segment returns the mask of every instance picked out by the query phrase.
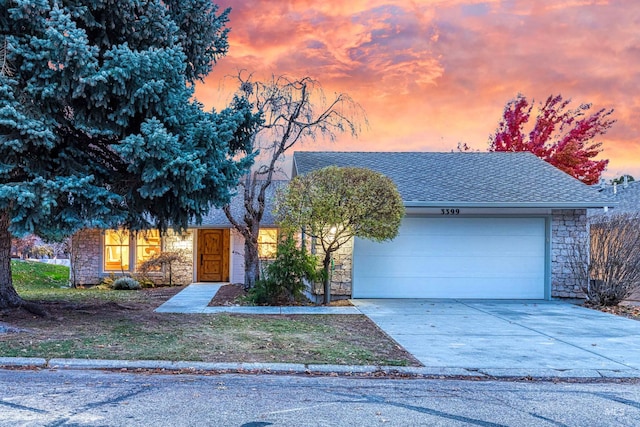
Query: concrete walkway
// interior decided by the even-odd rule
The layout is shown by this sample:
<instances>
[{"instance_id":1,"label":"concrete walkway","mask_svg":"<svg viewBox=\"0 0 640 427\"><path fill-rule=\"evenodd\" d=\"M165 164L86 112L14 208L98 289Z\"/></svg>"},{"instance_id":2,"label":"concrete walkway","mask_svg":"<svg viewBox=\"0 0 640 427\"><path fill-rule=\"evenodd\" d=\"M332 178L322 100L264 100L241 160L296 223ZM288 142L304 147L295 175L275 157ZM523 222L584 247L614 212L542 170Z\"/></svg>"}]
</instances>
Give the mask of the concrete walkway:
<instances>
[{"instance_id":1,"label":"concrete walkway","mask_svg":"<svg viewBox=\"0 0 640 427\"><path fill-rule=\"evenodd\" d=\"M558 301L504 301L388 299L384 300L352 300L355 305L382 329L427 367L460 368L475 370L491 376L501 376L508 372L512 375L531 376L591 376L595 373L603 376L640 377L640 322Z\"/></svg>"},{"instance_id":2,"label":"concrete walkway","mask_svg":"<svg viewBox=\"0 0 640 427\"><path fill-rule=\"evenodd\" d=\"M262 314L362 314L355 306L338 306L334 307L314 306L225 306L208 307L209 303L219 289L223 284L195 283L190 285L167 301L154 311L164 313L193 313L212 314L224 312L229 313Z\"/></svg>"},{"instance_id":3,"label":"concrete walkway","mask_svg":"<svg viewBox=\"0 0 640 427\"><path fill-rule=\"evenodd\" d=\"M558 301L525 301L390 299L352 300L354 306L340 307L297 306L293 307L253 307L239 306L207 307L222 284L192 284L159 307L156 312L175 313L318 314L364 314L423 364L425 368L381 368L385 370L427 375L506 377L555 377L608 378L627 377L640 378L640 322ZM382 367L345 367L338 369L334 366L330 368L337 372L374 372ZM310 366L277 364L265 369L308 371Z\"/></svg>"}]
</instances>

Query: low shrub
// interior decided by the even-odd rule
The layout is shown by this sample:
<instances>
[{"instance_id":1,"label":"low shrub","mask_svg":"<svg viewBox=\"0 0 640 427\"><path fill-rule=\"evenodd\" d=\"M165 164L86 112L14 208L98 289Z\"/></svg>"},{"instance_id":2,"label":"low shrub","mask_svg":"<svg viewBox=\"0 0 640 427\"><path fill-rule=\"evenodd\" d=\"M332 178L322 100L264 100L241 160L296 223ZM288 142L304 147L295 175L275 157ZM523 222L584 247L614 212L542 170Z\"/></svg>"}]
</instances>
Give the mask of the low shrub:
<instances>
[{"instance_id":1,"label":"low shrub","mask_svg":"<svg viewBox=\"0 0 640 427\"><path fill-rule=\"evenodd\" d=\"M115 290L139 290L143 288L138 281L130 277L121 277L112 282L111 288Z\"/></svg>"},{"instance_id":2,"label":"low shrub","mask_svg":"<svg viewBox=\"0 0 640 427\"><path fill-rule=\"evenodd\" d=\"M261 278L255 282L254 287L249 290L247 295L246 300L253 304L266 305L279 305L286 299L281 289L276 282Z\"/></svg>"},{"instance_id":3,"label":"low shrub","mask_svg":"<svg viewBox=\"0 0 640 427\"><path fill-rule=\"evenodd\" d=\"M153 279L144 274L138 273L133 273L132 276L135 280L139 282L140 286L143 288L153 288L157 287L157 285Z\"/></svg>"},{"instance_id":4,"label":"low shrub","mask_svg":"<svg viewBox=\"0 0 640 427\"><path fill-rule=\"evenodd\" d=\"M592 218L590 228L590 244L576 244L570 259L574 276L579 279L580 283L588 304L594 306L615 306L633 294L636 290L640 289L640 217L626 214L614 214L608 216Z\"/></svg>"},{"instance_id":5,"label":"low shrub","mask_svg":"<svg viewBox=\"0 0 640 427\"><path fill-rule=\"evenodd\" d=\"M109 276L102 277L101 281L98 285L98 287L103 288L113 288L113 282L118 278L112 273L110 273Z\"/></svg>"},{"instance_id":6,"label":"low shrub","mask_svg":"<svg viewBox=\"0 0 640 427\"><path fill-rule=\"evenodd\" d=\"M305 280L314 281L318 279L318 259L303 249L298 247L292 235L282 236L278 245L276 258L268 264L263 272L262 277L249 292L248 299L257 304L268 304L272 305L292 302L301 298L305 287Z\"/></svg>"}]
</instances>

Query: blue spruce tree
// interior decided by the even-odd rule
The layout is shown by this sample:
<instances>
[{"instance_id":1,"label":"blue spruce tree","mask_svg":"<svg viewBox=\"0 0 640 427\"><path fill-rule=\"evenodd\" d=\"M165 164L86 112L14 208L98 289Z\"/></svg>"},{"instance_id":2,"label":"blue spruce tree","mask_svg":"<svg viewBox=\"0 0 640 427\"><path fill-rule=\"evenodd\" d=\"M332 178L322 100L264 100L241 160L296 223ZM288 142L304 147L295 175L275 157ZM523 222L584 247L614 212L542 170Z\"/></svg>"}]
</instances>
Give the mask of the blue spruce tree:
<instances>
[{"instance_id":1,"label":"blue spruce tree","mask_svg":"<svg viewBox=\"0 0 640 427\"><path fill-rule=\"evenodd\" d=\"M83 227L174 228L185 228L190 221L198 222L211 206L222 206L230 200L230 190L252 162L250 135L260 121L245 98L236 97L229 109L207 112L193 98L193 85L209 73L213 64L227 52L228 10L219 13L216 5L207 0L0 0L0 307L37 308L18 297L11 280L10 247L11 236L31 232L49 239L59 239Z\"/></svg>"}]
</instances>

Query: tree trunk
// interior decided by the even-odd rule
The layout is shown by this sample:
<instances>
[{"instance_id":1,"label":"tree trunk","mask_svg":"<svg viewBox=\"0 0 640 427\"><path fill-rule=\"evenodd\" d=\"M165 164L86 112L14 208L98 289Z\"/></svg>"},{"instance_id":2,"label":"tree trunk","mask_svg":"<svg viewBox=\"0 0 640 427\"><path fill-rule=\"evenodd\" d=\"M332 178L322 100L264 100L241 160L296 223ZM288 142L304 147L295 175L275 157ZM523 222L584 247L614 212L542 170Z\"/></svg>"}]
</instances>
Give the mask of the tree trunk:
<instances>
[{"instance_id":1,"label":"tree trunk","mask_svg":"<svg viewBox=\"0 0 640 427\"><path fill-rule=\"evenodd\" d=\"M0 308L9 308L22 306L24 301L16 292L12 282L11 265L11 235L9 230L10 218L8 210L2 210L0 213Z\"/></svg>"},{"instance_id":2,"label":"tree trunk","mask_svg":"<svg viewBox=\"0 0 640 427\"><path fill-rule=\"evenodd\" d=\"M331 265L331 252L327 252L323 260L323 266L325 274L324 277L324 286L323 305L329 305L331 301L331 273L330 269Z\"/></svg>"},{"instance_id":3,"label":"tree trunk","mask_svg":"<svg viewBox=\"0 0 640 427\"><path fill-rule=\"evenodd\" d=\"M244 255L245 271L245 281L244 285L245 289L250 289L254 287L256 282L260 277L259 265L260 263L259 256L257 248L257 242L253 242L249 239L245 239L245 251Z\"/></svg>"},{"instance_id":4,"label":"tree trunk","mask_svg":"<svg viewBox=\"0 0 640 427\"><path fill-rule=\"evenodd\" d=\"M1 210L0 213L0 308L16 308L21 307L34 314L41 316L48 316L48 314L40 305L23 300L17 293L12 283L11 260L11 234L9 230L10 220L9 210Z\"/></svg>"},{"instance_id":5,"label":"tree trunk","mask_svg":"<svg viewBox=\"0 0 640 427\"><path fill-rule=\"evenodd\" d=\"M265 192L271 181L270 176L267 182L259 184L254 174L247 174L244 184L244 204L245 210L242 222L233 217L229 205L222 208L227 218L233 226L245 239L244 252L244 264L245 268L244 283L245 290L253 288L256 282L260 277L260 262L257 243L261 220L263 215L265 203Z\"/></svg>"}]
</instances>

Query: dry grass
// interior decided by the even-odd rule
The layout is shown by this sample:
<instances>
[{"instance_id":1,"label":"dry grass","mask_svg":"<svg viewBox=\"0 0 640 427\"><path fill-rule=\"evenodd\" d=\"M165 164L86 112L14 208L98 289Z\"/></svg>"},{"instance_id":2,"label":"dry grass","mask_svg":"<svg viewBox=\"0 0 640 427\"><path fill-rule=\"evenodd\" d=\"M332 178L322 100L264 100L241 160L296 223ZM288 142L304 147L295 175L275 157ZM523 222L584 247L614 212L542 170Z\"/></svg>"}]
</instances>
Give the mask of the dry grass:
<instances>
[{"instance_id":1,"label":"dry grass","mask_svg":"<svg viewBox=\"0 0 640 427\"><path fill-rule=\"evenodd\" d=\"M0 333L0 356L142 360L175 360L221 362L275 362L317 364L419 365L420 364L363 315L290 315L292 316L176 314L156 313L152 311L182 288L162 288L128 291L94 290L51 288L51 298L41 286L36 297L51 314L49 318L36 317L22 310L0 311L0 325L20 332Z\"/></svg>"}]
</instances>

